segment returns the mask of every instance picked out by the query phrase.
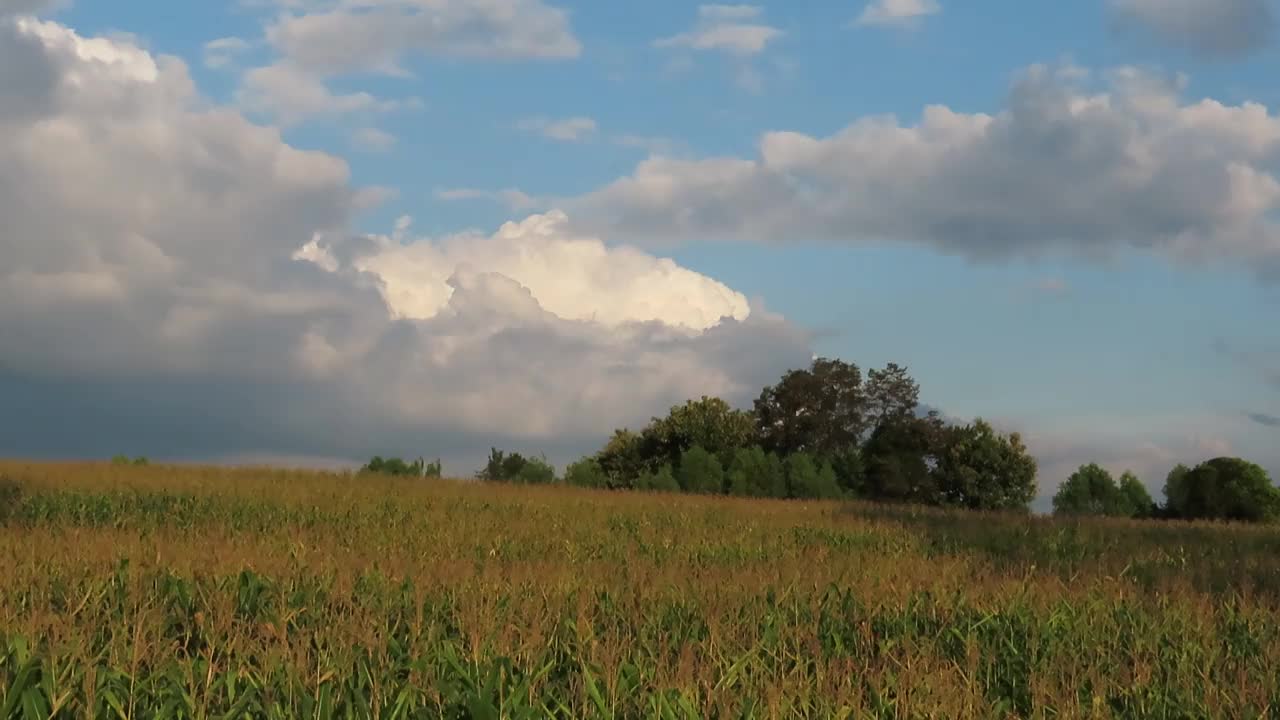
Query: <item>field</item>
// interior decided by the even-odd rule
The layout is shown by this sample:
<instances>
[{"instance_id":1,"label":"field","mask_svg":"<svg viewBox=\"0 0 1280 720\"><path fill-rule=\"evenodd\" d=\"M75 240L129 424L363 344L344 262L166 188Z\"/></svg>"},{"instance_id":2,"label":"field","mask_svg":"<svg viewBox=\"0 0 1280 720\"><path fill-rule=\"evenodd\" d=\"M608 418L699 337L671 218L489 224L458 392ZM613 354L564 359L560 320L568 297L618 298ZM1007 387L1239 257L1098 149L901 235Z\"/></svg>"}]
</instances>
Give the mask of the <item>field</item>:
<instances>
[{"instance_id":1,"label":"field","mask_svg":"<svg viewBox=\"0 0 1280 720\"><path fill-rule=\"evenodd\" d=\"M749 717L950 718L1280 718L1280 531L1262 528L967 515L868 505L701 498L254 470L0 462L0 718L465 718L736 718Z\"/></svg>"}]
</instances>

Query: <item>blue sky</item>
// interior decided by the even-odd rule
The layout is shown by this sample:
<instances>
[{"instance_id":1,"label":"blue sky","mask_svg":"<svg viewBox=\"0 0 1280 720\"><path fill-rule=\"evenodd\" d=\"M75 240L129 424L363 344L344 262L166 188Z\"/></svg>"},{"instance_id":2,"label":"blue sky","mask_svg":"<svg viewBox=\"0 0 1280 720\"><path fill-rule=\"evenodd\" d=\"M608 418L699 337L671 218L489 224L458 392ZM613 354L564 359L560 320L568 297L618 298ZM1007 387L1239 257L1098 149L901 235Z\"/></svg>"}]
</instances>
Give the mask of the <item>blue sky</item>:
<instances>
[{"instance_id":1,"label":"blue sky","mask_svg":"<svg viewBox=\"0 0 1280 720\"><path fill-rule=\"evenodd\" d=\"M930 402L959 417L984 416L1027 434L1042 457L1042 484L1051 488L1072 465L1096 459L1115 467L1135 465L1155 489L1172 463L1228 449L1280 470L1280 428L1262 421L1280 414L1280 271L1280 89L1274 81L1280 47L1271 28L1280 9L1270 0L1093 0L1077 3L929 0L828 1L706 6L683 2L593 3L562 0L280 0L186 4L77 1L37 12L58 27L181 60L196 97L180 101L185 118L213 107L280 132L284 142L346 163L349 189L384 188L379 203L360 203L340 220L348 232L426 250L468 231L487 238L504 222L564 209L570 234L663 257L781 315L782 333L812 333L782 359L767 342L750 370L725 369L700 355L695 371L730 389L778 374L790 359L816 351L875 367L893 360L910 366ZM413 437L509 436L518 443L588 447L599 438L568 421L510 428L482 413L456 427L389 419L368 411ZM559 318L609 314L676 324L675 315L629 296L623 299L563 298ZM606 413L599 422L638 422L694 382L665 370L652 376L652 403ZM308 442L300 429L276 446L204 448L210 454L322 455L327 441ZM430 270L441 258L405 259L383 250L386 285L417 282L403 267ZM555 283L527 268L505 272L549 309ZM721 309L719 290L661 284L647 289ZM440 15L439 33L405 31L395 14ZM404 291L430 309L392 314L440 320L417 286ZM334 244L325 252L359 267L360 250ZM1106 98L1106 115L1071 115L1089 99ZM876 135L864 123L891 115L895 134ZM451 254L486 269L480 251L460 247ZM928 106L943 106L956 115L929 123ZM1159 168L1135 182L1128 174L1143 163ZM1238 113L1195 112L1207 100ZM776 182L796 182L794 196L779 198ZM734 172L708 163L713 159L747 163ZM141 123L142 110L131 105L120 121ZM662 184L647 183L646 166L661 170ZM765 134L781 134L762 160ZM294 247L310 236L300 219ZM297 92L308 82L322 97ZM80 366L77 381L99 371Z\"/></svg>"}]
</instances>

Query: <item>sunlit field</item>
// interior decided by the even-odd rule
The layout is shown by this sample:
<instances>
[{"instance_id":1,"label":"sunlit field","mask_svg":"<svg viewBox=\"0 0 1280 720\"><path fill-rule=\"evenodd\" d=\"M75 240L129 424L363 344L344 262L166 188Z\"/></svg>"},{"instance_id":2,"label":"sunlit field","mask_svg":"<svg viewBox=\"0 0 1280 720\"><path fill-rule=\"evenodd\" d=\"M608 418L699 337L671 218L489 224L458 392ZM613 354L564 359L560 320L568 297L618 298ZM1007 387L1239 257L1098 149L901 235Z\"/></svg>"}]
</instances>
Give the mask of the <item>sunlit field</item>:
<instances>
[{"instance_id":1,"label":"sunlit field","mask_svg":"<svg viewBox=\"0 0 1280 720\"><path fill-rule=\"evenodd\" d=\"M262 470L0 462L0 693L3 718L541 718L847 717L852 718L1256 718L1280 715L1280 534L1271 528L1130 521L1069 521L828 502L748 500Z\"/></svg>"}]
</instances>

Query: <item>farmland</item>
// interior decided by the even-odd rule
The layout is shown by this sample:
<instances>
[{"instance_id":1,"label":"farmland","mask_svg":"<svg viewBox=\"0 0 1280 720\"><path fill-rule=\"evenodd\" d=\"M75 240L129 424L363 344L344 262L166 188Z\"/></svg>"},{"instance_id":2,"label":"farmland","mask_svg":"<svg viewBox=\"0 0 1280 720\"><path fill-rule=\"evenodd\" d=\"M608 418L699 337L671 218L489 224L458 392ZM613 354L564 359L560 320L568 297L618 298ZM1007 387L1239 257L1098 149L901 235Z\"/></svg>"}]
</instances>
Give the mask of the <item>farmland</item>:
<instances>
[{"instance_id":1,"label":"farmland","mask_svg":"<svg viewBox=\"0 0 1280 720\"><path fill-rule=\"evenodd\" d=\"M1280 704L1280 534L1272 528L1125 520L1063 520L838 502L739 499L253 469L16 463L0 464L0 717L320 718L749 717L997 718L1010 717L1274 717Z\"/></svg>"}]
</instances>

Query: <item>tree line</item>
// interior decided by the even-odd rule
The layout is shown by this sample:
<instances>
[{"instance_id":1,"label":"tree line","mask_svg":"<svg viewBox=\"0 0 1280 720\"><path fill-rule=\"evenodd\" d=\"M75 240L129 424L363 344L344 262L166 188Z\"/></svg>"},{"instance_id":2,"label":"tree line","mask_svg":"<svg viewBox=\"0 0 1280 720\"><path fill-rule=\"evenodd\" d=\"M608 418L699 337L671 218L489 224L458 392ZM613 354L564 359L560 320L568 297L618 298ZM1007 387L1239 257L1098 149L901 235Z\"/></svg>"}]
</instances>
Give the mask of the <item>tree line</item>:
<instances>
[{"instance_id":1,"label":"tree line","mask_svg":"<svg viewBox=\"0 0 1280 720\"><path fill-rule=\"evenodd\" d=\"M704 396L676 406L638 430L617 429L600 450L568 465L560 477L545 458L493 450L479 480L536 484L562 483L579 487L774 498L845 498L987 510L1028 511L1036 492L1037 465L1018 432L1002 433L981 418L969 423L950 422L920 405L920 387L904 367L894 363L864 372L854 363L819 357L807 368L792 370L759 393L750 410L734 408L721 398ZM1176 467L1165 487L1166 503L1158 505L1133 473L1124 473L1118 482L1096 463L1083 466L1062 485L1052 503L1057 514L1262 520L1280 516L1280 495L1260 467L1235 458L1216 458L1194 468Z\"/></svg>"}]
</instances>

